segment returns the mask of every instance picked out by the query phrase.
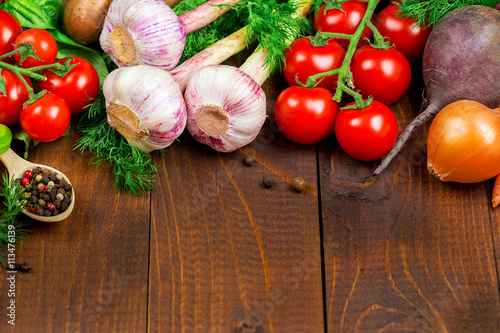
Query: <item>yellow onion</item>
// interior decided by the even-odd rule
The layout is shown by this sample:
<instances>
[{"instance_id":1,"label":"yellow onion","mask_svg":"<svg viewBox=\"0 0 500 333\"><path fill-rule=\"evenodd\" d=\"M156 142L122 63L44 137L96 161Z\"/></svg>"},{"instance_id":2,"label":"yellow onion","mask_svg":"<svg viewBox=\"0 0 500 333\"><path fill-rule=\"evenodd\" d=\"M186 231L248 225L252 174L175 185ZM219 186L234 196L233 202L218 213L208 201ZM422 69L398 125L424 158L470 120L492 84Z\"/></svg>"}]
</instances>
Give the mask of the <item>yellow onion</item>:
<instances>
[{"instance_id":1,"label":"yellow onion","mask_svg":"<svg viewBox=\"0 0 500 333\"><path fill-rule=\"evenodd\" d=\"M443 181L450 181L462 183L474 183L484 181L500 174L500 108L491 109L480 103L468 100L461 100L448 105L440 111L433 121L429 130L427 146L428 150L427 166L429 171Z\"/></svg>"}]
</instances>

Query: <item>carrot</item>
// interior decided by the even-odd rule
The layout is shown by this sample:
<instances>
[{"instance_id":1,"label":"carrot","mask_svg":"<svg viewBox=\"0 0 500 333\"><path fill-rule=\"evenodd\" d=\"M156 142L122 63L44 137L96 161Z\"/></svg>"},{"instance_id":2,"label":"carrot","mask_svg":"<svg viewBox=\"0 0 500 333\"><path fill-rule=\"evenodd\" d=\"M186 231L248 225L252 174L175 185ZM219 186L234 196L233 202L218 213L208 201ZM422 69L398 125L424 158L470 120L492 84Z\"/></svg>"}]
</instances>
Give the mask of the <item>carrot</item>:
<instances>
[{"instance_id":1,"label":"carrot","mask_svg":"<svg viewBox=\"0 0 500 333\"><path fill-rule=\"evenodd\" d=\"M496 178L494 184L493 190L492 193L492 202L493 208L497 207L500 203L500 173Z\"/></svg>"}]
</instances>

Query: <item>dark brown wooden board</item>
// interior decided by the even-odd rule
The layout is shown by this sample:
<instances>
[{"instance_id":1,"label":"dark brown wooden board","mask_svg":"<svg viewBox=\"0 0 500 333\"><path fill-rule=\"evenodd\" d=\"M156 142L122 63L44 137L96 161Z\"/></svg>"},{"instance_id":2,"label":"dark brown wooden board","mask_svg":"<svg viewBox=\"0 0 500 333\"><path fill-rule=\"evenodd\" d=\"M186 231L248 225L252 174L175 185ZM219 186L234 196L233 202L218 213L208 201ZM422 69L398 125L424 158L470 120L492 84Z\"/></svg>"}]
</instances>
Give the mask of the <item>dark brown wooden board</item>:
<instances>
[{"instance_id":1,"label":"dark brown wooden board","mask_svg":"<svg viewBox=\"0 0 500 333\"><path fill-rule=\"evenodd\" d=\"M247 147L230 154L219 154L184 137L169 150L167 156L156 162L161 164L157 191L152 194L151 265L149 311L149 331L157 332L324 332L323 302L316 166L315 146L297 147L290 144L277 130L272 121L272 110L277 93L276 83L269 83L266 87L270 117L256 140ZM306 191L298 194L289 186L297 175L308 181ZM267 190L262 184L263 177L272 177L276 184ZM250 168L241 162L249 154L258 161Z\"/></svg>"},{"instance_id":2,"label":"dark brown wooden board","mask_svg":"<svg viewBox=\"0 0 500 333\"><path fill-rule=\"evenodd\" d=\"M18 263L27 262L33 270L16 275L16 328L7 324L6 312L0 313L0 332L363 332L500 332L500 308L496 249L500 248L500 212L490 204L492 181L469 185L441 183L426 171L426 134L430 124L418 130L403 152L377 180L369 178L377 163L357 162L341 151L333 135L317 147L294 145L281 135L272 120L273 105L277 95L285 86L283 80L276 77L266 83L269 119L258 137L251 145L231 154L218 154L184 135L163 157L154 157L154 163L160 166L155 192L139 197L117 192L114 186L115 179L107 165L96 168L89 164L92 155L72 150L78 136L74 131L57 142L41 144L31 150L29 160L51 165L66 173L75 185L78 203L70 219L58 224L36 224L15 250ZM415 79L406 96L390 107L398 117L401 128L417 114L421 100L421 83ZM6 271L0 273L0 307L6 311L9 287ZM296 194L289 185L297 175L307 180L307 190ZM262 186L263 176L275 178L275 185L269 190ZM251 167L244 166L242 160L249 154L258 161Z\"/></svg>"},{"instance_id":3,"label":"dark brown wooden board","mask_svg":"<svg viewBox=\"0 0 500 333\"><path fill-rule=\"evenodd\" d=\"M114 187L114 176L105 164L97 169L89 163L92 156L72 149L78 135L72 131L69 135L52 143L40 144L30 151L28 159L33 162L53 166L68 176L74 185L76 198L75 207L69 218L62 222L50 224L37 223L29 228L33 232L28 234L15 250L16 261L20 263L27 262L32 268L29 273L16 273L16 327L9 325L6 319L7 303L11 298L7 296L8 286L5 269L0 273L2 318L0 325L0 332L142 332L146 331L150 204L149 195L137 197L118 192Z\"/></svg>"},{"instance_id":4,"label":"dark brown wooden board","mask_svg":"<svg viewBox=\"0 0 500 333\"><path fill-rule=\"evenodd\" d=\"M347 156L333 140L331 145L322 145L319 160L323 221L327 332L500 332L498 280L490 220L489 196L486 183L467 185L441 182L429 174L426 168L426 137L430 123L417 130L412 139L386 171L376 179L369 177L377 164L358 162ZM401 130L420 110L420 84L415 80L406 95L390 107L396 113ZM498 229L494 229L496 236L498 242Z\"/></svg>"}]
</instances>

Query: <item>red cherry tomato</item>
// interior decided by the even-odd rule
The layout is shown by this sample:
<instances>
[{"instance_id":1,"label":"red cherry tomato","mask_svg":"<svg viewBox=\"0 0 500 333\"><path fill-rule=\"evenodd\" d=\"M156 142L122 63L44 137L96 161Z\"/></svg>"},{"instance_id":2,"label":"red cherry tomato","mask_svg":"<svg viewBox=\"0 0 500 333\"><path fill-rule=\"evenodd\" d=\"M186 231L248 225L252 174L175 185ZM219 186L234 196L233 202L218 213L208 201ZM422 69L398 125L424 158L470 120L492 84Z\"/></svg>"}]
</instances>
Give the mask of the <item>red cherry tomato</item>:
<instances>
[{"instance_id":1,"label":"red cherry tomato","mask_svg":"<svg viewBox=\"0 0 500 333\"><path fill-rule=\"evenodd\" d=\"M18 35L22 33L23 31L22 27L19 22L14 16L9 13L5 11L0 9L0 55L2 55L13 51L13 44ZM15 58L9 57L1 60L6 62L13 63Z\"/></svg>"},{"instance_id":2,"label":"red cherry tomato","mask_svg":"<svg viewBox=\"0 0 500 333\"><path fill-rule=\"evenodd\" d=\"M323 88L307 88L294 86L287 88L281 92L276 101L274 109L274 116L278 127L285 137L294 142L301 144L310 144L318 142L323 139L330 133L333 128L338 111L338 104L332 100L333 96L331 92Z\"/></svg>"},{"instance_id":3,"label":"red cherry tomato","mask_svg":"<svg viewBox=\"0 0 500 333\"><path fill-rule=\"evenodd\" d=\"M29 68L53 63L56 59L58 48L57 43L50 33L42 29L33 28L24 31L16 38L14 44L25 43L32 44L36 55L41 59L39 60L33 57L27 57L21 65L24 68ZM20 64L21 58L21 54L15 54L14 57L17 63ZM17 50L17 47L13 48Z\"/></svg>"},{"instance_id":4,"label":"red cherry tomato","mask_svg":"<svg viewBox=\"0 0 500 333\"><path fill-rule=\"evenodd\" d=\"M10 127L19 123L20 115L23 105L29 98L29 94L27 88L19 78L19 77L12 72L1 68L1 74L5 84L6 90L6 94L0 94L0 123ZM23 77L32 89L33 85L28 77Z\"/></svg>"},{"instance_id":5,"label":"red cherry tomato","mask_svg":"<svg viewBox=\"0 0 500 333\"><path fill-rule=\"evenodd\" d=\"M46 90L62 97L68 103L72 116L82 112L86 106L92 102L91 100L98 96L100 86L98 73L89 62L81 58L73 57L69 64L79 64L63 77L60 77L47 69L42 73L47 77L47 81L40 81L39 86L40 90ZM68 58L57 60L57 62L63 64Z\"/></svg>"},{"instance_id":6,"label":"red cherry tomato","mask_svg":"<svg viewBox=\"0 0 500 333\"><path fill-rule=\"evenodd\" d=\"M320 73L340 68L345 57L345 51L339 43L332 39L328 41L326 46L313 46L309 38L303 37L294 41L286 51L284 55L286 65L283 72L287 81L290 86L296 86L296 75L302 84L306 84L308 77ZM317 86L331 90L335 89L337 85L338 75L331 75L323 78Z\"/></svg>"},{"instance_id":7,"label":"red cherry tomato","mask_svg":"<svg viewBox=\"0 0 500 333\"><path fill-rule=\"evenodd\" d=\"M21 112L20 122L23 129L30 137L38 141L45 142L53 141L61 137L66 131L70 123L71 114L68 106L62 97L48 92L35 102L26 106Z\"/></svg>"},{"instance_id":8,"label":"red cherry tomato","mask_svg":"<svg viewBox=\"0 0 500 333\"><path fill-rule=\"evenodd\" d=\"M371 96L376 100L387 105L397 101L406 92L411 80L411 68L409 62L403 54L394 48L386 49L376 49L369 45L365 45L357 50L354 54L351 64L351 70L353 77L353 81L355 88L361 92L364 98Z\"/></svg>"},{"instance_id":9,"label":"red cherry tomato","mask_svg":"<svg viewBox=\"0 0 500 333\"><path fill-rule=\"evenodd\" d=\"M315 31L340 33L345 34L353 34L358 27L367 9L367 2L348 0L341 4L342 11L338 9L330 9L325 12L326 4L321 7L316 13L314 19L314 27ZM366 27L362 34L357 46L366 44L367 42L365 38L369 38L372 36L372 32L370 28ZM346 39L338 39L339 43L347 49L349 45L349 41Z\"/></svg>"},{"instance_id":10,"label":"red cherry tomato","mask_svg":"<svg viewBox=\"0 0 500 333\"><path fill-rule=\"evenodd\" d=\"M393 146L397 138L398 132L398 124L395 116L389 108L380 102L373 100L370 106L364 109L357 109L353 110L347 109L342 109L339 113L335 125L335 134L339 144L346 153L356 159L364 161L373 161L381 158L387 154ZM346 106L356 104L351 103Z\"/></svg>"},{"instance_id":11,"label":"red cherry tomato","mask_svg":"<svg viewBox=\"0 0 500 333\"><path fill-rule=\"evenodd\" d=\"M432 30L431 27L424 29L417 25L415 20L408 18L398 17L399 9L397 5L393 4L383 9L379 14L375 22L376 27L382 35L388 37L395 48L405 55L409 62L413 62L421 59L422 57L427 40Z\"/></svg>"}]
</instances>

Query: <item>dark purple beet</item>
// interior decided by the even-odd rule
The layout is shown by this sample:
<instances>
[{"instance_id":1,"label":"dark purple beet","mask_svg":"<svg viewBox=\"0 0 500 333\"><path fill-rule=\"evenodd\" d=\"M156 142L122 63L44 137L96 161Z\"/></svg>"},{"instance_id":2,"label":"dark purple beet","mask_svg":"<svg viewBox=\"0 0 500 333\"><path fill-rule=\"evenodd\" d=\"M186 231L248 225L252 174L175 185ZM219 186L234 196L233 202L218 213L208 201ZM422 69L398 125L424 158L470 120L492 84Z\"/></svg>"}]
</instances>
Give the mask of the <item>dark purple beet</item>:
<instances>
[{"instance_id":1,"label":"dark purple beet","mask_svg":"<svg viewBox=\"0 0 500 333\"><path fill-rule=\"evenodd\" d=\"M406 144L412 134L418 127L434 117L442 108L451 103L460 100L473 100L492 108L500 106L500 12L492 8L483 6L467 6L452 11L442 18L429 36L423 56L423 77L429 104L406 128L401 134L393 148L383 159L381 163L373 173L377 175L384 171L392 160Z\"/></svg>"}]
</instances>

